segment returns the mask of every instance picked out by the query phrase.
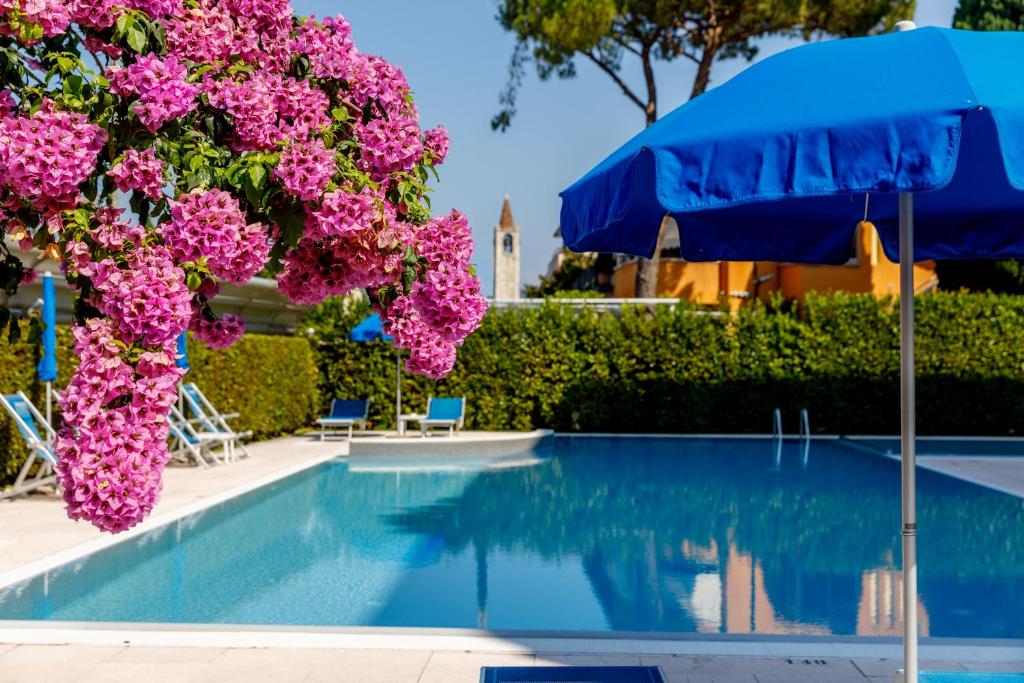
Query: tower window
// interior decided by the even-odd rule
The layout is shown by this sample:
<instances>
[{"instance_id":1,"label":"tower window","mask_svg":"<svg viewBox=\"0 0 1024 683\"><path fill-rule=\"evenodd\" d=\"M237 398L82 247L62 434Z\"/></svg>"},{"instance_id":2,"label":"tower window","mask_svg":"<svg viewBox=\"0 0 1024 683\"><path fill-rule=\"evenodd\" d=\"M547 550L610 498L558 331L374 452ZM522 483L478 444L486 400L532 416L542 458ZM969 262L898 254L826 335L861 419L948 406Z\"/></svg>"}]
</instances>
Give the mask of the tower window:
<instances>
[{"instance_id":1,"label":"tower window","mask_svg":"<svg viewBox=\"0 0 1024 683\"><path fill-rule=\"evenodd\" d=\"M513 254L513 236L509 234L506 234L503 239L503 253L508 254Z\"/></svg>"}]
</instances>

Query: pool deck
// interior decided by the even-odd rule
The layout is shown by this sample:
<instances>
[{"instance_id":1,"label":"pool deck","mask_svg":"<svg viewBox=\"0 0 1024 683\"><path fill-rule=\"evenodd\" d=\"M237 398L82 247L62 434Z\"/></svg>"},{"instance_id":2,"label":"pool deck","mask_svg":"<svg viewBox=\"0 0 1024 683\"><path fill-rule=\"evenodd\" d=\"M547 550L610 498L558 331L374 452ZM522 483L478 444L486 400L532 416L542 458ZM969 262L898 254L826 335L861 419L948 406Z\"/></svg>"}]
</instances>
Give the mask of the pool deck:
<instances>
[{"instance_id":1,"label":"pool deck","mask_svg":"<svg viewBox=\"0 0 1024 683\"><path fill-rule=\"evenodd\" d=\"M917 459L919 467L929 469L1013 495L1024 498L1024 458L1003 456L985 457L976 457L924 456Z\"/></svg>"},{"instance_id":2,"label":"pool deck","mask_svg":"<svg viewBox=\"0 0 1024 683\"><path fill-rule=\"evenodd\" d=\"M660 640L653 633L650 638L505 637L478 632L474 635L415 633L408 630L319 633L301 630L249 629L130 628L16 623L0 623L0 682L64 683L261 682L457 683L479 681L481 666L660 664L669 683L745 683L894 681L901 651L897 642L866 639L724 637ZM319 463L348 454L348 443L305 436L278 439L250 446L253 458L206 470L173 466L166 474L166 491L150 520L128 534L143 533L159 525ZM120 540L98 534L85 523L68 523L59 499L39 496L0 503L0 586ZM924 642L920 650L924 669L1024 671L1024 646L1015 642ZM1024 497L1024 458L923 458L919 465Z\"/></svg>"},{"instance_id":3,"label":"pool deck","mask_svg":"<svg viewBox=\"0 0 1024 683\"><path fill-rule=\"evenodd\" d=\"M157 648L153 647L0 645L0 683L275 683L478 683L482 666L660 665L668 683L858 683L895 681L898 661L876 658L793 658L777 657L568 655L473 651L330 649ZM935 660L922 667L929 670L1020 671L1020 665L989 662L974 664Z\"/></svg>"}]
</instances>

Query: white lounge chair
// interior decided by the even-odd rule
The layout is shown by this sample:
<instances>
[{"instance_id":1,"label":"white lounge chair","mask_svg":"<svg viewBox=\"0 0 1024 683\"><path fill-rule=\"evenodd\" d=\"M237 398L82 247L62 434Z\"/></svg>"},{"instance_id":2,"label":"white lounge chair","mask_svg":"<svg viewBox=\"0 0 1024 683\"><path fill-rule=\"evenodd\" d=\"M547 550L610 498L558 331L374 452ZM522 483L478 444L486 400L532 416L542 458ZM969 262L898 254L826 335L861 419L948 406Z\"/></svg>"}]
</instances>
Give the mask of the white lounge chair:
<instances>
[{"instance_id":1,"label":"white lounge chair","mask_svg":"<svg viewBox=\"0 0 1024 683\"><path fill-rule=\"evenodd\" d=\"M10 415L29 449L30 453L12 486L0 492L0 499L16 497L56 483L56 476L53 468L58 462L52 446L55 432L23 392L18 392L14 394L0 395L0 402ZM33 467L38 462L38 467L35 474L30 476Z\"/></svg>"},{"instance_id":2,"label":"white lounge chair","mask_svg":"<svg viewBox=\"0 0 1024 683\"><path fill-rule=\"evenodd\" d=\"M176 407L172 406L168 419L170 436L176 443L177 447L171 452L177 457L189 458L204 468L209 467L207 456L219 465L228 458L231 439L219 433L213 433L197 431L189 421ZM214 449L218 444L221 448L221 454L217 453Z\"/></svg>"},{"instance_id":3,"label":"white lounge chair","mask_svg":"<svg viewBox=\"0 0 1024 683\"><path fill-rule=\"evenodd\" d=\"M326 416L318 419L317 424L321 427L320 434L320 441L324 441L327 430L332 429L348 429L348 440L352 439L354 426L359 425L361 430L365 431L367 423L370 399L346 400L336 398L332 400L330 413Z\"/></svg>"},{"instance_id":4,"label":"white lounge chair","mask_svg":"<svg viewBox=\"0 0 1024 683\"><path fill-rule=\"evenodd\" d=\"M198 426L196 431L219 435L226 442L229 461L237 460L237 452L241 451L246 457L251 457L241 440L252 437L252 431L237 432L226 421L239 417L237 413L225 414L218 412L207 398L199 389L195 383L187 383L182 385L183 395L185 402L194 418L191 423Z\"/></svg>"},{"instance_id":5,"label":"white lounge chair","mask_svg":"<svg viewBox=\"0 0 1024 683\"><path fill-rule=\"evenodd\" d=\"M425 417L419 420L421 437L425 437L428 431L435 428L447 428L450 436L464 427L466 397L458 398L428 398L427 413Z\"/></svg>"}]
</instances>

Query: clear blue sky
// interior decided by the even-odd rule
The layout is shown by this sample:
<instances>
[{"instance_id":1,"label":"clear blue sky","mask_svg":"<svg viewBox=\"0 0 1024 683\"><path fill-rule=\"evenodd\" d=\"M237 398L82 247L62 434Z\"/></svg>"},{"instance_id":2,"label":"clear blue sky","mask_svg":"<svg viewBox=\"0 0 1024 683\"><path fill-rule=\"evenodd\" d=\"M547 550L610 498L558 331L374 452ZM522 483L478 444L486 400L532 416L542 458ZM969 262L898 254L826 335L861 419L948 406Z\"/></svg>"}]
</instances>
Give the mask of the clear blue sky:
<instances>
[{"instance_id":1,"label":"clear blue sky","mask_svg":"<svg viewBox=\"0 0 1024 683\"><path fill-rule=\"evenodd\" d=\"M521 92L518 114L510 130L504 134L492 132L488 123L498 108L497 97L505 81L508 60L514 40L497 25L493 0L354 0L348 3L325 0L292 0L297 14L344 15L352 23L354 38L361 51L380 55L402 66L415 92L424 128L445 123L454 143L433 199L435 214L458 208L469 216L477 244L475 259L487 294L492 291L492 228L498 219L503 196L509 193L517 223L522 229L523 283L535 282L560 244L553 236L561 205L557 194L643 127L643 116L604 74L582 62L576 80L540 82L531 71ZM694 71L689 61L682 60L657 68L661 113L665 113L683 103L691 87ZM917 24L950 26L956 0L918 0ZM742 60L716 64L712 85L720 84L747 65ZM759 58L793 45L789 41L774 39L763 42ZM625 72L635 83L639 69Z\"/></svg>"}]
</instances>

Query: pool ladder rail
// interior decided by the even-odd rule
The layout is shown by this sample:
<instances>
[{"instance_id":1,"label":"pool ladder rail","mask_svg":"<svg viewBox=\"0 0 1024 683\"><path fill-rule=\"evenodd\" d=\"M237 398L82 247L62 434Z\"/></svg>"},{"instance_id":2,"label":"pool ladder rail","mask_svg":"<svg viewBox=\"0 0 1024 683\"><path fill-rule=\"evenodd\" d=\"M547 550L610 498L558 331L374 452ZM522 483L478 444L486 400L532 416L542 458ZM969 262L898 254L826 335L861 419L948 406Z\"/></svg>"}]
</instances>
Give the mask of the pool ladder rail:
<instances>
[{"instance_id":1,"label":"pool ladder rail","mask_svg":"<svg viewBox=\"0 0 1024 683\"><path fill-rule=\"evenodd\" d=\"M785 437L782 426L782 412L780 408L776 407L773 412L773 428L772 437L774 448L774 462L773 471L781 471L782 448ZM809 460L809 455L811 436L808 410L805 408L800 410L800 424L798 438L802 446L801 459L801 468L806 470Z\"/></svg>"}]
</instances>

